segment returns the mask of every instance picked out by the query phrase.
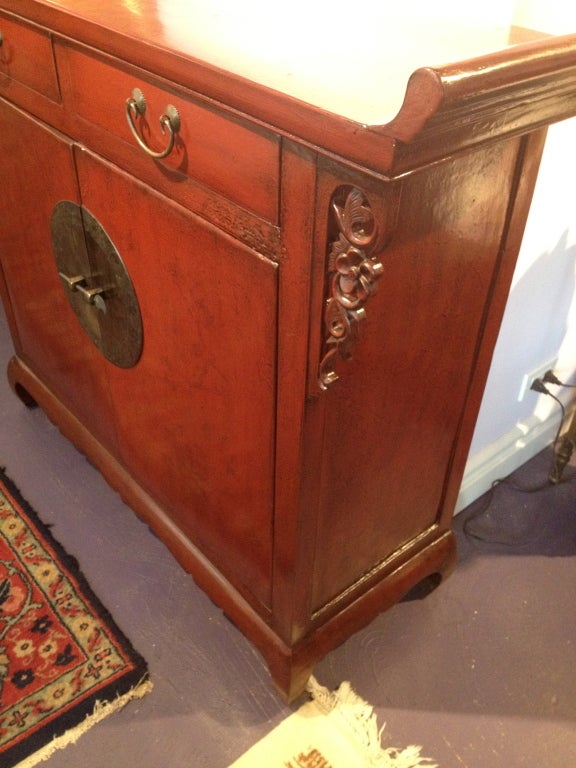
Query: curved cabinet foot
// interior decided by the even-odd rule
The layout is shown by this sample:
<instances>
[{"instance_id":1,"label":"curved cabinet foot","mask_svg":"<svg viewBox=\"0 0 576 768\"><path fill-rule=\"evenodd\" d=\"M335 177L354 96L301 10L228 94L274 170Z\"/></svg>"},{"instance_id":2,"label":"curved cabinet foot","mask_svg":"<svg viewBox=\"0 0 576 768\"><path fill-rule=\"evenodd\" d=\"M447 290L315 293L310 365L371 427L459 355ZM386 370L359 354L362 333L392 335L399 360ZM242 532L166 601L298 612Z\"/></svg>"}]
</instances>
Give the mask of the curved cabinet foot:
<instances>
[{"instance_id":1,"label":"curved cabinet foot","mask_svg":"<svg viewBox=\"0 0 576 768\"><path fill-rule=\"evenodd\" d=\"M11 388L15 394L27 408L32 409L38 406L37 402L20 381L18 376L19 366L18 358L14 357L9 362L7 369L7 377Z\"/></svg>"}]
</instances>

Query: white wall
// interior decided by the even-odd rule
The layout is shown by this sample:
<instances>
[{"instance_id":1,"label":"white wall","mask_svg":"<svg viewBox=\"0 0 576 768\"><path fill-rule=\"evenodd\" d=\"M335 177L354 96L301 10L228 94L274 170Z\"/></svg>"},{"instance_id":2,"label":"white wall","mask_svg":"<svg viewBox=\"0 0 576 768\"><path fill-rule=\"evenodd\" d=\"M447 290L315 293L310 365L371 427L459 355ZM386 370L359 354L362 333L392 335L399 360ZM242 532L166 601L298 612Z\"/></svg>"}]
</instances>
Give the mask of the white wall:
<instances>
[{"instance_id":1,"label":"white wall","mask_svg":"<svg viewBox=\"0 0 576 768\"><path fill-rule=\"evenodd\" d=\"M564 34L575 31L576 9L570 0L516 0L512 23L531 29L539 30L553 34Z\"/></svg>"},{"instance_id":2,"label":"white wall","mask_svg":"<svg viewBox=\"0 0 576 768\"><path fill-rule=\"evenodd\" d=\"M508 474L537 453L553 440L561 416L560 409L551 398L528 391L522 401L518 401L524 375L550 363L559 380L576 382L576 211L574 186L576 182L576 118L550 127L529 217L473 440L457 507L459 511L488 489L493 481ZM560 395L564 402L569 403L573 390L561 390L552 386L550 391Z\"/></svg>"},{"instance_id":3,"label":"white wall","mask_svg":"<svg viewBox=\"0 0 576 768\"><path fill-rule=\"evenodd\" d=\"M457 507L458 512L488 489L494 480L507 475L549 444L554 438L561 419L560 409L551 398L528 391L520 403L519 396L524 376L552 363L554 371L561 381L576 382L576 213L574 187L576 176L576 118L550 127L530 213L471 448ZM576 5L562 0L517 0L513 20L515 24L555 34L576 33ZM568 405L573 391L550 387Z\"/></svg>"}]
</instances>

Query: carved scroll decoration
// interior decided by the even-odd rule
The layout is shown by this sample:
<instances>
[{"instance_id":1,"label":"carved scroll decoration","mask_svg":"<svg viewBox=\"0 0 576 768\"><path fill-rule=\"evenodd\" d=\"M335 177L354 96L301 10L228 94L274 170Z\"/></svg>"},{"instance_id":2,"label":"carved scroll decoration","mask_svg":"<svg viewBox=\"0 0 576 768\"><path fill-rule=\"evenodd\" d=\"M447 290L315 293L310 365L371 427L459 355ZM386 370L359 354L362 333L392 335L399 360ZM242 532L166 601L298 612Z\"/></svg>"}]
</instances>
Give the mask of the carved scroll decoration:
<instances>
[{"instance_id":1,"label":"carved scroll decoration","mask_svg":"<svg viewBox=\"0 0 576 768\"><path fill-rule=\"evenodd\" d=\"M364 192L356 187L344 187L337 190L332 197L331 212L339 234L331 244L328 260L328 277L329 291L324 314L324 325L326 333L323 356L319 368L319 387L325 391L340 378L333 367L336 358L350 359L353 347L359 336L359 326L366 316L364 305L377 288L377 283L383 272L383 265L370 254L377 240L377 226L371 206Z\"/></svg>"}]
</instances>

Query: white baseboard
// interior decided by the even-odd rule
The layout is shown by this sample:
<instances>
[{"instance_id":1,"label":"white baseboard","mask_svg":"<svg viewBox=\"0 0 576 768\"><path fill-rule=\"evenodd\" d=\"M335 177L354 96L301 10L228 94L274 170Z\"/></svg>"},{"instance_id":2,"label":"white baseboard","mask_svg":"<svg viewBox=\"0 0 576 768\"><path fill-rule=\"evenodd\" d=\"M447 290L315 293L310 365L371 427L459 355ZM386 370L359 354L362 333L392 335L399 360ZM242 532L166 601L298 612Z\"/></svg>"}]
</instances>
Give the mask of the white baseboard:
<instances>
[{"instance_id":1,"label":"white baseboard","mask_svg":"<svg viewBox=\"0 0 576 768\"><path fill-rule=\"evenodd\" d=\"M455 513L459 512L489 490L494 481L507 476L549 445L555 439L559 424L558 411L552 413L544 421L533 415L491 444L482 449L468 459L456 507Z\"/></svg>"}]
</instances>

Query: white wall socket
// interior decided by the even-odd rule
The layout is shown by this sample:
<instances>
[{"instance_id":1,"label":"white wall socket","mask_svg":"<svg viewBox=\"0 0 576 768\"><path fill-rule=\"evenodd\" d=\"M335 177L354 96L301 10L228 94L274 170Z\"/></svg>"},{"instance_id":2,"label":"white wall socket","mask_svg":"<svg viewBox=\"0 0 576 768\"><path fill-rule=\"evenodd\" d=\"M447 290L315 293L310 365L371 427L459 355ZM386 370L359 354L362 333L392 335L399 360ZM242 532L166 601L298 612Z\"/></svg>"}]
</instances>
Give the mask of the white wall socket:
<instances>
[{"instance_id":1,"label":"white wall socket","mask_svg":"<svg viewBox=\"0 0 576 768\"><path fill-rule=\"evenodd\" d=\"M524 374L518 396L518 402L523 401L532 384L535 379L542 378L548 370L553 370L558 358L556 357L539 366L528 373ZM536 396L538 393L531 393Z\"/></svg>"}]
</instances>

